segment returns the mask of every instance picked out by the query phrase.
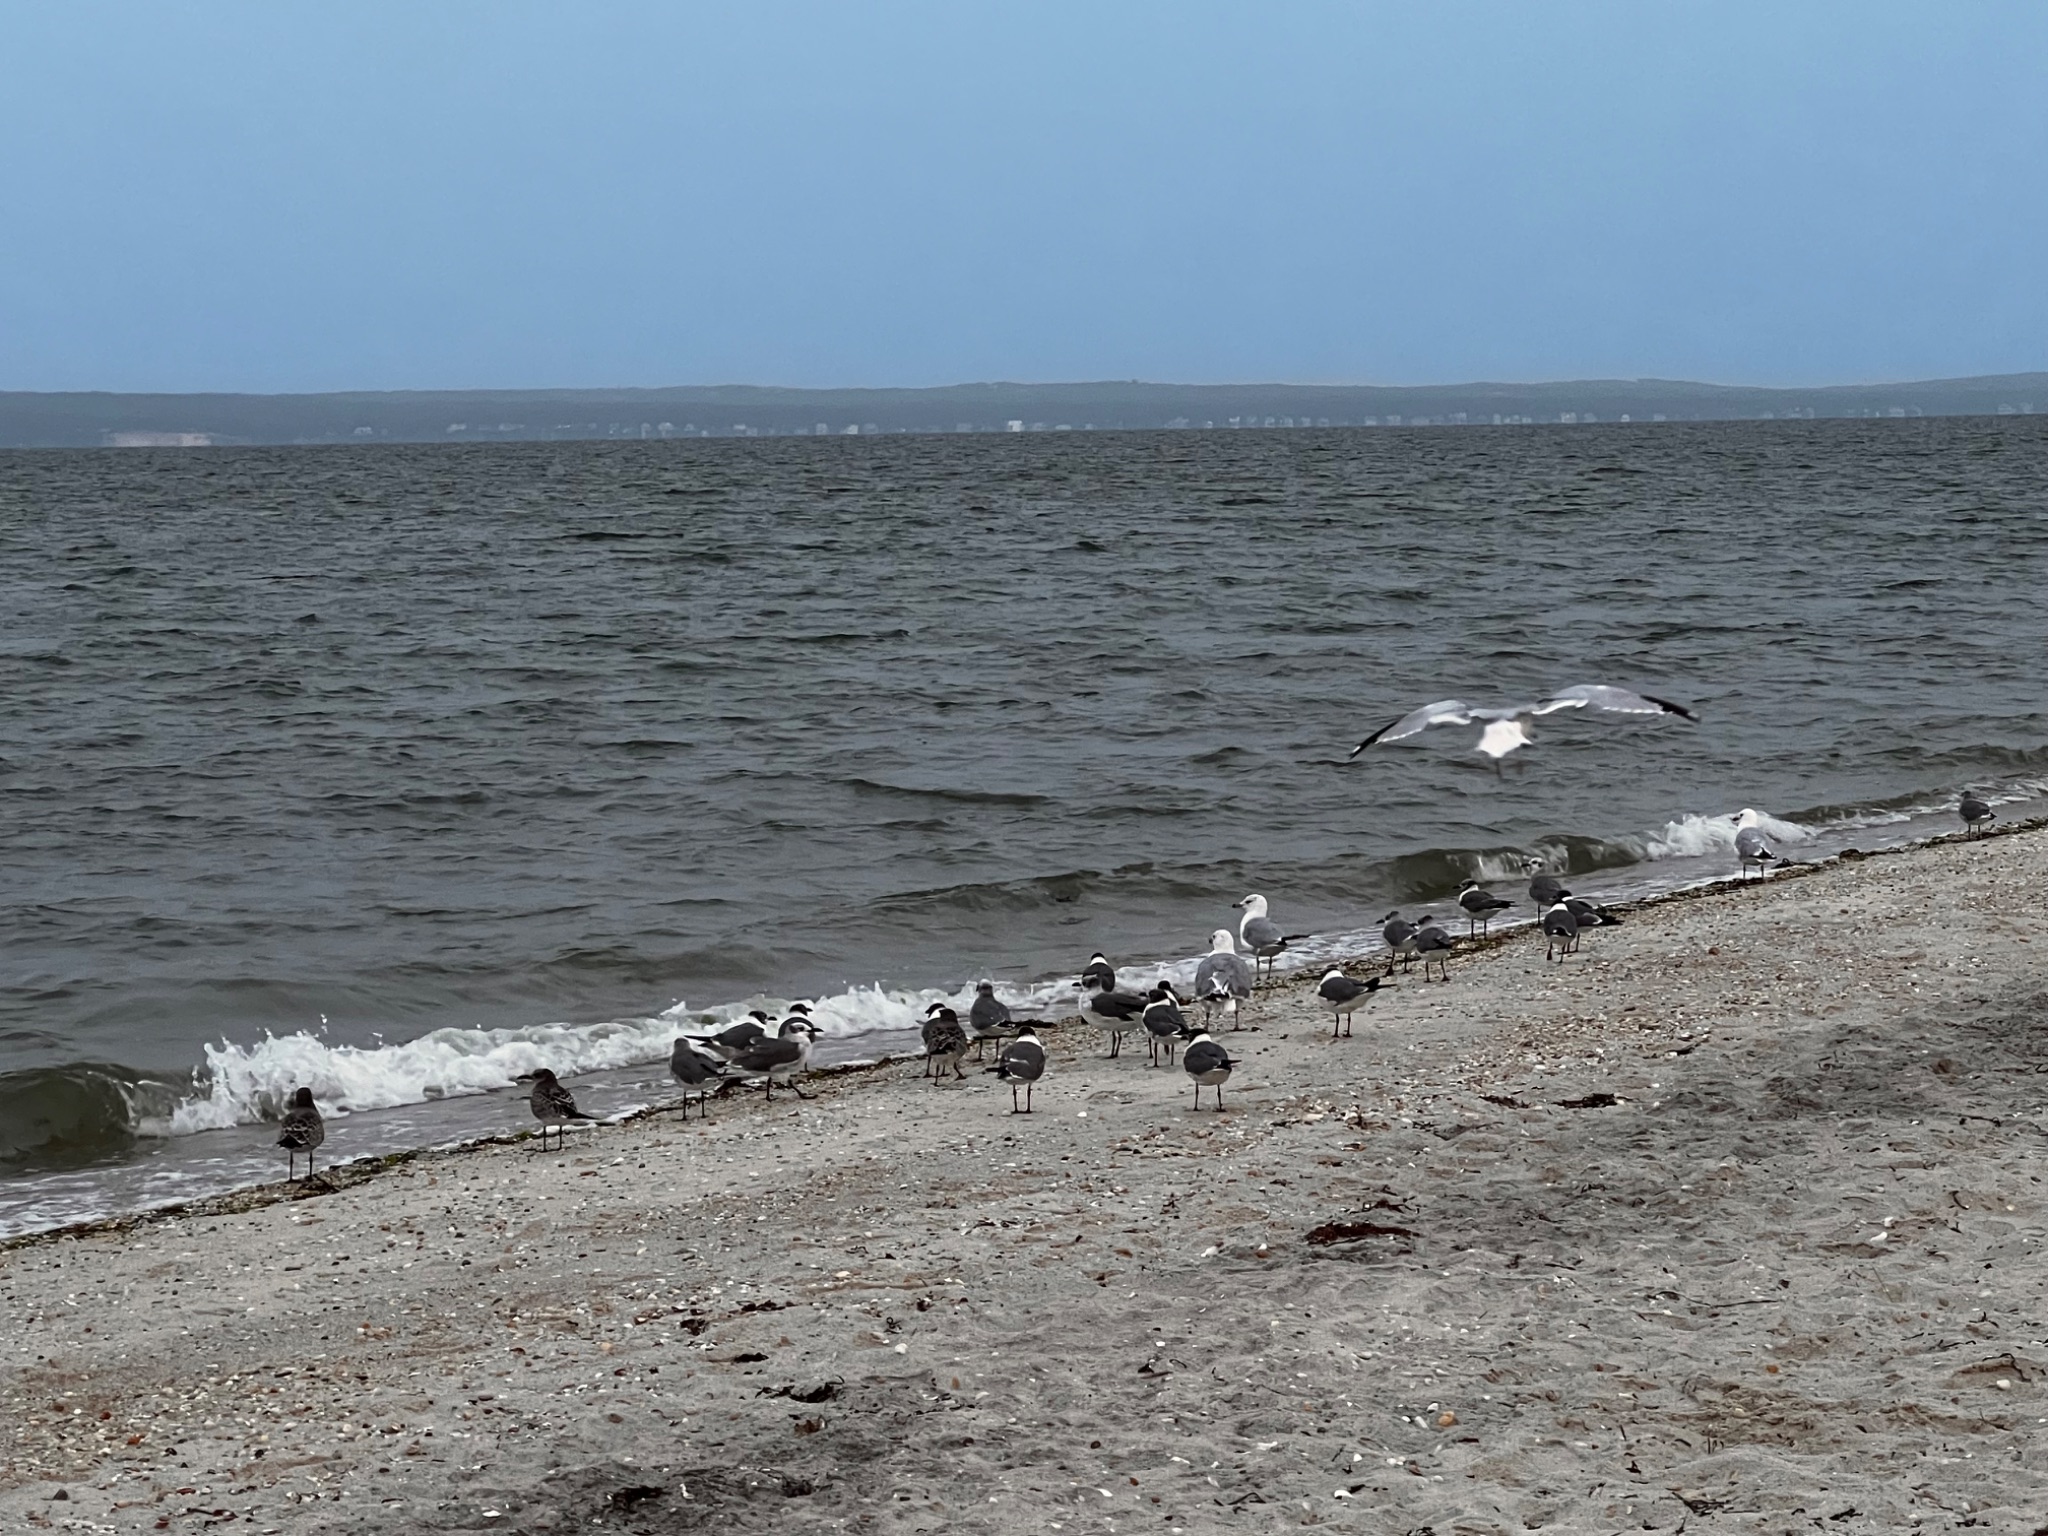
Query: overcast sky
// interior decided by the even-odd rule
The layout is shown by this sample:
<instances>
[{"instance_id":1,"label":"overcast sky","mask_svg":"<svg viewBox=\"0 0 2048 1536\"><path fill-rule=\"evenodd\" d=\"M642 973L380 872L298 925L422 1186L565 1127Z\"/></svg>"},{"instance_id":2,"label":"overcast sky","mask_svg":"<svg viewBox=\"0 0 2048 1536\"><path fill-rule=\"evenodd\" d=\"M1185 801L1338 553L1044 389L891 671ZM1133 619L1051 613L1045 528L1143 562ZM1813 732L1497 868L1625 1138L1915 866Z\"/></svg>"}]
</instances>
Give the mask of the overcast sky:
<instances>
[{"instance_id":1,"label":"overcast sky","mask_svg":"<svg viewBox=\"0 0 2048 1536\"><path fill-rule=\"evenodd\" d=\"M1115 378L1403 383L1646 375L1782 385L2048 369L2048 6L2035 3L1434 3L763 3L143 3L0 3L0 389L271 390L742 382L839 385Z\"/></svg>"}]
</instances>

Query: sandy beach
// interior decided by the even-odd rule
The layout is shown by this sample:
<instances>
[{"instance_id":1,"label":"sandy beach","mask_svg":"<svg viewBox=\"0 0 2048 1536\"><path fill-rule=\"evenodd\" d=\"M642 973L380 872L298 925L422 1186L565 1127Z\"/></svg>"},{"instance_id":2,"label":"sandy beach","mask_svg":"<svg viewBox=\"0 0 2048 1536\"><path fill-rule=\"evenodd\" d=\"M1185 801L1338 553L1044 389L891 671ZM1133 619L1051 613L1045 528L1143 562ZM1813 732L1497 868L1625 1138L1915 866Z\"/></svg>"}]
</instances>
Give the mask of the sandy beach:
<instances>
[{"instance_id":1,"label":"sandy beach","mask_svg":"<svg viewBox=\"0 0 2048 1536\"><path fill-rule=\"evenodd\" d=\"M1074 1026L1048 1036L1052 1067L1027 1118L992 1076L931 1087L911 1062L815 1079L816 1101L718 1101L705 1122L668 1112L572 1136L560 1156L523 1141L418 1157L301 1191L14 1244L0 1254L7 1317L0 1511L8 1529L300 1532L765 1530L1163 1532L1313 1526L1368 1532L1982 1530L2031 1534L2048 1523L2048 1127L2041 1086L2048 1071L2048 833L2038 828L1794 871L1759 888L1695 893L1639 908L1560 965L1526 929L1454 960L1448 984L1404 977L1335 1042L1304 978L1264 991L1228 1047L1239 1060L1221 1112L1193 1112L1186 1078Z\"/></svg>"}]
</instances>

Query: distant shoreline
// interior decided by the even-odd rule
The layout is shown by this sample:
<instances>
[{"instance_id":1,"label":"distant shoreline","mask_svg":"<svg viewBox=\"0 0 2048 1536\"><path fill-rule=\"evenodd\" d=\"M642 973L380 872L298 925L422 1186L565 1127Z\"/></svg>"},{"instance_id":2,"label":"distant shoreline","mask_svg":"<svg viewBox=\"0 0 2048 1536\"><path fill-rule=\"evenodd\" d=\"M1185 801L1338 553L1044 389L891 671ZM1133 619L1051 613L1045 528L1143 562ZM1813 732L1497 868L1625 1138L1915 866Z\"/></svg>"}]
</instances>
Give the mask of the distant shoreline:
<instances>
[{"instance_id":1,"label":"distant shoreline","mask_svg":"<svg viewBox=\"0 0 2048 1536\"><path fill-rule=\"evenodd\" d=\"M1135 381L1028 384L995 382L922 388L806 389L734 385L657 388L327 392L295 394L215 393L0 392L0 448L160 448L449 442L630 441L688 438L981 434L1074 431L1169 431L1637 424L1775 420L1900 421L1939 416L2048 416L2048 372L1797 389L1647 379L1433 385L1160 384Z\"/></svg>"}]
</instances>

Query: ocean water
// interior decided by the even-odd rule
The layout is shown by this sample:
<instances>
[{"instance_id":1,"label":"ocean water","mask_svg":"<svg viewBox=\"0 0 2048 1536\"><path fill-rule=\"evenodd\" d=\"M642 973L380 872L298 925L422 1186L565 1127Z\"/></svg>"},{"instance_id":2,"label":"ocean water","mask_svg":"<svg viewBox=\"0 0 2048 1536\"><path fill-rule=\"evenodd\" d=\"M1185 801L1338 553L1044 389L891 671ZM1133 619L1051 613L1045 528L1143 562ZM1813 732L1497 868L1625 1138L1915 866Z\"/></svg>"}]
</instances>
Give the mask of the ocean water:
<instances>
[{"instance_id":1,"label":"ocean water","mask_svg":"<svg viewBox=\"0 0 2048 1536\"><path fill-rule=\"evenodd\" d=\"M1314 959L1364 943L1387 909L1443 902L1469 872L1521 895L1520 858L1542 852L1584 887L1629 896L1729 872L1734 810L1759 808L1798 857L1946 831L1965 785L2021 814L2048 781L2048 710L2038 681L2048 577L2048 420L1910 421L0 454L0 1231L15 1231L276 1176L265 1119L302 1082L331 1110L328 1152L342 1158L527 1124L512 1079L549 1064L601 1110L655 1098L678 1026L796 997L817 999L839 1056L901 1046L928 997L961 995L983 974L1026 1007L1065 1007L1080 963L1098 947L1144 974L1187 962L1254 888ZM1545 718L1532 748L1497 775L1458 729L1345 757L1364 734L1426 700L1521 700L1578 681L1618 682L1688 703L1701 724Z\"/></svg>"}]
</instances>

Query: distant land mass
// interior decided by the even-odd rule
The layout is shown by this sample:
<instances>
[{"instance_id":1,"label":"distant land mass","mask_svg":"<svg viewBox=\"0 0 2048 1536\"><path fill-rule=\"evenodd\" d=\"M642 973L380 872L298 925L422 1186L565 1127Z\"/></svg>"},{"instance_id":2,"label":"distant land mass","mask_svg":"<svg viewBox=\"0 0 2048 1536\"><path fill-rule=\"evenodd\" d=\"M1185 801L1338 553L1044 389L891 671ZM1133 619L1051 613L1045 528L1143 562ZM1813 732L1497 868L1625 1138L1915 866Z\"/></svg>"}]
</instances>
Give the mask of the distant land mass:
<instances>
[{"instance_id":1,"label":"distant land mass","mask_svg":"<svg viewBox=\"0 0 2048 1536\"><path fill-rule=\"evenodd\" d=\"M1413 428L1757 419L1906 418L1937 415L2048 414L2048 372L1871 385L1771 389L1648 379L1422 386L1246 384L1182 385L1134 381L1036 384L988 383L922 388L812 389L740 386L560 390L418 391L282 394L159 394L0 392L0 447L180 447L277 444L571 440L1026 431L1365 427Z\"/></svg>"}]
</instances>

